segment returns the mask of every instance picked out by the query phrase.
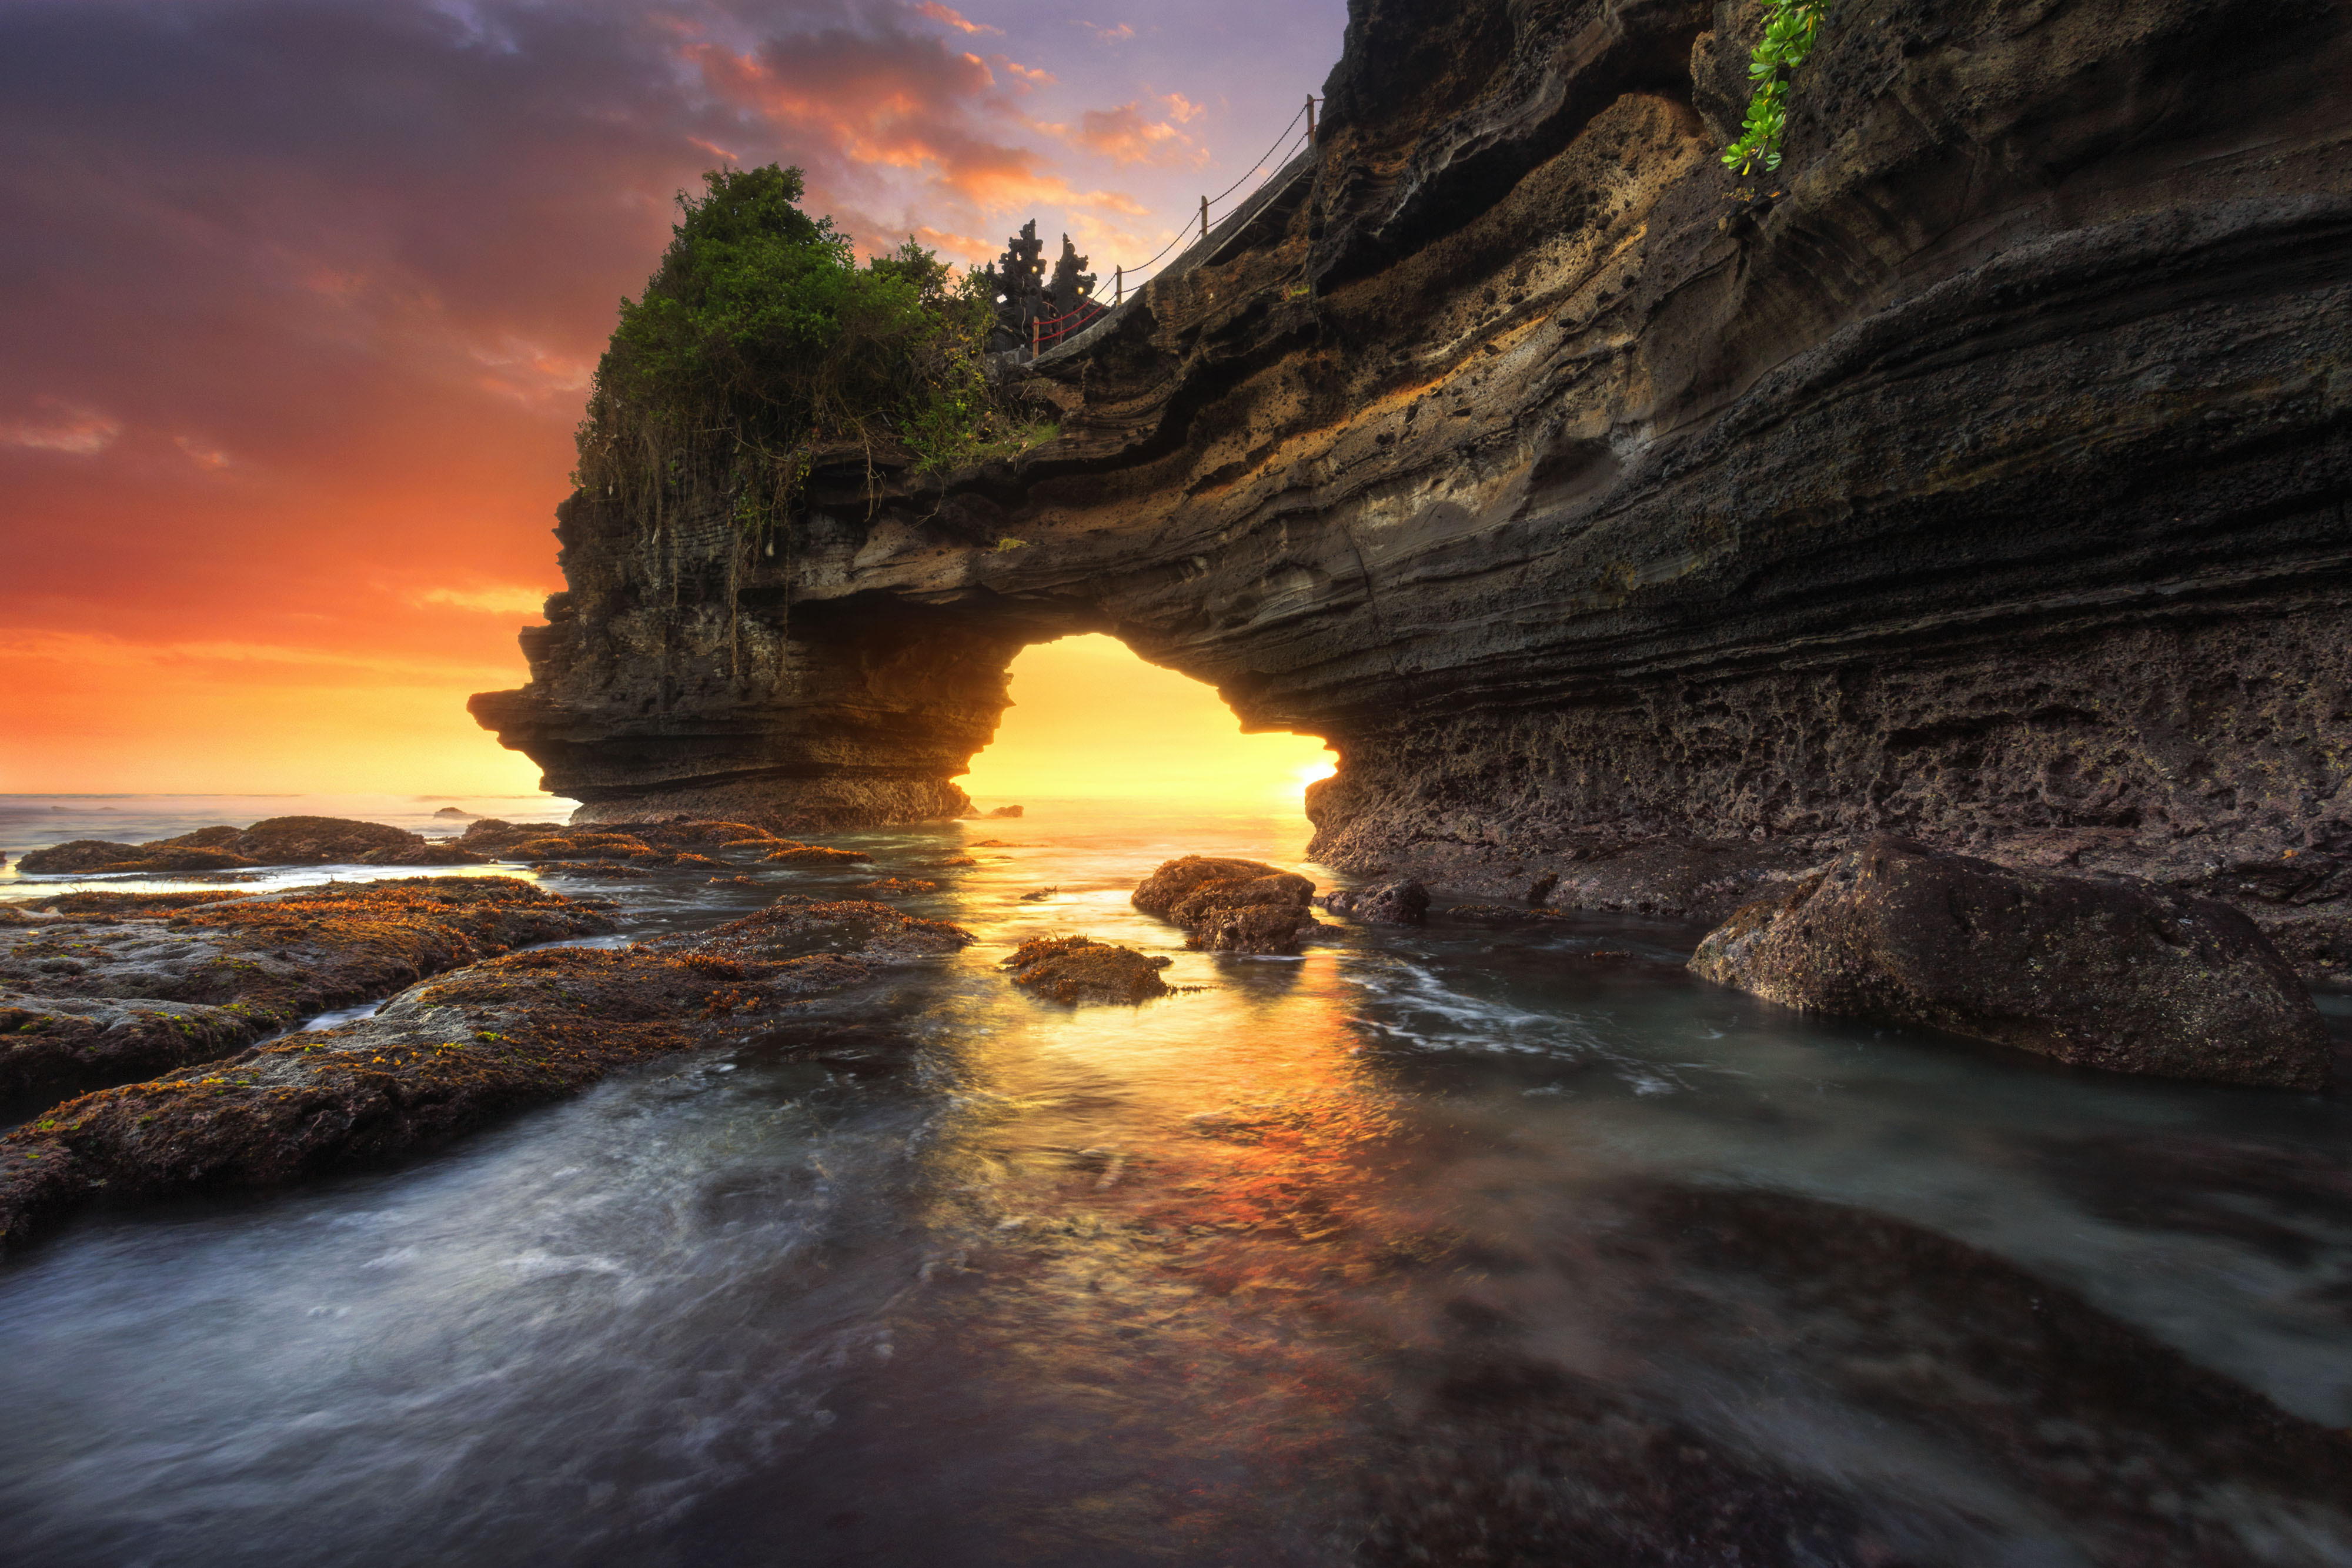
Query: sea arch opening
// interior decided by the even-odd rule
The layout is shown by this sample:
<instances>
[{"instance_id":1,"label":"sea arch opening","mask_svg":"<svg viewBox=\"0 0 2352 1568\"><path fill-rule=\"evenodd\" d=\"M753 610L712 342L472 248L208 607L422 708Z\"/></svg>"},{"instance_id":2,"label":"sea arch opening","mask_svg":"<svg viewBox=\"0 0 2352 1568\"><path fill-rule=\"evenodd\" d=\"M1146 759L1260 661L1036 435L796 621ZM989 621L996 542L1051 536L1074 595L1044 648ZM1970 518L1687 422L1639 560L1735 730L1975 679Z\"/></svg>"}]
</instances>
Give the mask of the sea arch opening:
<instances>
[{"instance_id":1,"label":"sea arch opening","mask_svg":"<svg viewBox=\"0 0 2352 1568\"><path fill-rule=\"evenodd\" d=\"M991 740L958 780L982 810L1034 800L1150 801L1181 809L1221 810L1302 810L1306 786L1334 772L1336 759L1318 737L1284 733L1244 734L1237 716L1208 684L1148 663L1112 635L1083 632L1030 644L1016 655L1006 672L1010 701Z\"/></svg>"}]
</instances>

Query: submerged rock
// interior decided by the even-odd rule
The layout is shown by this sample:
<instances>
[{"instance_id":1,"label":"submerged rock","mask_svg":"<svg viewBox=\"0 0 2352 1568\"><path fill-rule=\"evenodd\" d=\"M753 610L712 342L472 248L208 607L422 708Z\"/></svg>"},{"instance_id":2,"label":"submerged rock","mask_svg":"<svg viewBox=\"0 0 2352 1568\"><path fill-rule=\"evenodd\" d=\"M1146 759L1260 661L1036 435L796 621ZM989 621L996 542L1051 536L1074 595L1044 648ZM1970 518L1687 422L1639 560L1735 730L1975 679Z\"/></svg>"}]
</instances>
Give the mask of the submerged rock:
<instances>
[{"instance_id":1,"label":"submerged rock","mask_svg":"<svg viewBox=\"0 0 2352 1568\"><path fill-rule=\"evenodd\" d=\"M223 1056L328 1009L383 997L426 976L538 942L611 931L614 923L601 911L507 877L425 879L330 885L257 897L228 892L187 894L84 894L33 902L24 924L0 928L0 1103L19 1104L85 1092Z\"/></svg>"},{"instance_id":2,"label":"submerged rock","mask_svg":"<svg viewBox=\"0 0 2352 1568\"><path fill-rule=\"evenodd\" d=\"M1315 886L1309 879L1259 862L1216 857L1187 856L1164 863L1136 889L1130 899L1135 907L1187 928L1189 946L1209 950L1269 954L1296 954L1303 934L1314 928L1310 904Z\"/></svg>"},{"instance_id":3,"label":"submerged rock","mask_svg":"<svg viewBox=\"0 0 2352 1568\"><path fill-rule=\"evenodd\" d=\"M1313 901L1325 910L1371 924L1416 925L1424 924L1431 899L1426 888L1417 881L1405 880L1335 892Z\"/></svg>"},{"instance_id":4,"label":"submerged rock","mask_svg":"<svg viewBox=\"0 0 2352 1568\"><path fill-rule=\"evenodd\" d=\"M2310 1090L2326 1085L2331 1060L2316 1009L2291 969L2250 919L2221 903L2134 883L2018 871L1879 834L1780 898L1748 904L1704 939L1688 967L1701 977L1790 1006L1873 1020L1936 1028L2109 1071Z\"/></svg>"},{"instance_id":5,"label":"submerged rock","mask_svg":"<svg viewBox=\"0 0 2352 1568\"><path fill-rule=\"evenodd\" d=\"M790 900L693 939L620 949L544 948L483 962L406 991L369 1019L252 1048L229 1060L72 1100L0 1139L0 1247L12 1247L102 1190L113 1200L150 1198L202 1187L268 1186L436 1145L509 1110L572 1094L624 1066L740 1034L747 1022L782 1005L874 977L885 964L953 950L972 939L958 927L904 916L882 904Z\"/></svg>"},{"instance_id":6,"label":"submerged rock","mask_svg":"<svg viewBox=\"0 0 2352 1568\"><path fill-rule=\"evenodd\" d=\"M1059 1002L1138 1003L1171 993L1159 974L1171 963L1166 956L1148 956L1133 949L1097 942L1082 936L1029 940L1003 962L1013 970L1012 983Z\"/></svg>"},{"instance_id":7,"label":"submerged rock","mask_svg":"<svg viewBox=\"0 0 2352 1568\"><path fill-rule=\"evenodd\" d=\"M2352 1539L2352 1434L2295 1416L2253 1387L2210 1369L2042 1273L1917 1224L1864 1209L1784 1193L1663 1185L1633 1194L1623 1243L1630 1253L1654 1249L1662 1276L1693 1288L1721 1281L1776 1379L1800 1378L1867 1406L1905 1437L1958 1448L1967 1461L2006 1475L2054 1517L2090 1563L2194 1568L2269 1559L2280 1521L2294 1519L2315 1544ZM1669 1312L1653 1355L1687 1355L1690 1341L1674 1333ZM2284 1556L2285 1561L2328 1562L2328 1548ZM1723 1369L1734 1380L1762 1371L1751 1362Z\"/></svg>"}]
</instances>

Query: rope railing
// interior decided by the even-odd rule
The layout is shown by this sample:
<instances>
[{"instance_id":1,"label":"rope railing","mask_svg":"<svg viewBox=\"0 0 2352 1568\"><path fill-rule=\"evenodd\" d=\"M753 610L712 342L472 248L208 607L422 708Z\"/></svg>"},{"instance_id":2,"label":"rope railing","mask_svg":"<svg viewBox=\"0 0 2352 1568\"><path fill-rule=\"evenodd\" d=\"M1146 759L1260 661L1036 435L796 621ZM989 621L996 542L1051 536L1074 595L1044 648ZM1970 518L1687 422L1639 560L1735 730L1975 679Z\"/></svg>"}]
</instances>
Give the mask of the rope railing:
<instances>
[{"instance_id":1,"label":"rope railing","mask_svg":"<svg viewBox=\"0 0 2352 1568\"><path fill-rule=\"evenodd\" d=\"M1220 194L1201 197L1197 234L1189 224L1178 230L1159 252L1136 266L1115 265L1113 299L1108 306L1093 297L1059 317L1032 321L1029 348L1031 358L1082 330L1123 302L1125 288L1130 282L1139 286L1151 278L1135 276L1160 264L1188 240L1205 241L1210 233L1213 209L1223 204L1255 176L1272 177L1315 140L1317 98L1310 94L1261 157ZM1292 137L1303 118L1306 123L1303 132Z\"/></svg>"}]
</instances>

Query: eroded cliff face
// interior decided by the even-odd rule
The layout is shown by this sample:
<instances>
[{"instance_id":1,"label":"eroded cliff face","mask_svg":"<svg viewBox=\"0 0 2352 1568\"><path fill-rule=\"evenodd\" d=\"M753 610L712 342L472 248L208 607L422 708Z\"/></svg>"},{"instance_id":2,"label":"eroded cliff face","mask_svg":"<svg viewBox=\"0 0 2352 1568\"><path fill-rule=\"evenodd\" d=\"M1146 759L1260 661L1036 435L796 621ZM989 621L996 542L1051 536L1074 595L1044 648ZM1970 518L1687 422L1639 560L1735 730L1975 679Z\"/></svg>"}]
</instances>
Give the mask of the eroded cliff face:
<instances>
[{"instance_id":1,"label":"eroded cliff face","mask_svg":"<svg viewBox=\"0 0 2352 1568\"><path fill-rule=\"evenodd\" d=\"M1386 867L1463 890L1709 917L1864 829L1892 828L2000 861L2133 873L2230 897L2267 924L2307 976L2352 967L2352 440L2344 343L2352 301L2352 7L2320 0L1853 0L1804 69L1781 173L1745 201L1715 155L1738 120L1756 15L1748 0L1356 3L1313 170L1191 272L1159 282L1087 351L1040 365L1031 391L1062 408L1064 438L1013 465L921 483L883 455L823 473L813 509L768 556L713 517L648 522L583 496L560 512L569 592L525 638L532 685L476 699L476 713L596 817L713 809L799 827L912 819L961 807L951 779L994 729L1009 658L1030 641L1097 630L1217 688L1250 727L1324 736L1342 764L1309 798L1317 857L1348 872Z\"/></svg>"}]
</instances>

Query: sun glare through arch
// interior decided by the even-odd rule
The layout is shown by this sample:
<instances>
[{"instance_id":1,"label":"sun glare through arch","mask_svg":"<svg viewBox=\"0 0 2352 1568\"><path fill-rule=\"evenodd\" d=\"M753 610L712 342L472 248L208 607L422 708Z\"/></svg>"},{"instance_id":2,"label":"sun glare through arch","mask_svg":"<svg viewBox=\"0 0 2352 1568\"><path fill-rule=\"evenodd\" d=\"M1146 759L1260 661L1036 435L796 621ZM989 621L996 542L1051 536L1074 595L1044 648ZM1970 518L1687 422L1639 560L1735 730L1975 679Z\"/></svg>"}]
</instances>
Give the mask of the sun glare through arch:
<instances>
[{"instance_id":1,"label":"sun glare through arch","mask_svg":"<svg viewBox=\"0 0 2352 1568\"><path fill-rule=\"evenodd\" d=\"M1241 734L1238 718L1208 685L1148 664L1110 635L1087 634L1027 647L1010 668L1012 699L991 744L974 758L970 771L958 781L983 806L1035 799L1153 799L1172 806L1299 809L1307 784L1333 773L1335 761L1318 737L1286 734Z\"/></svg>"}]
</instances>

